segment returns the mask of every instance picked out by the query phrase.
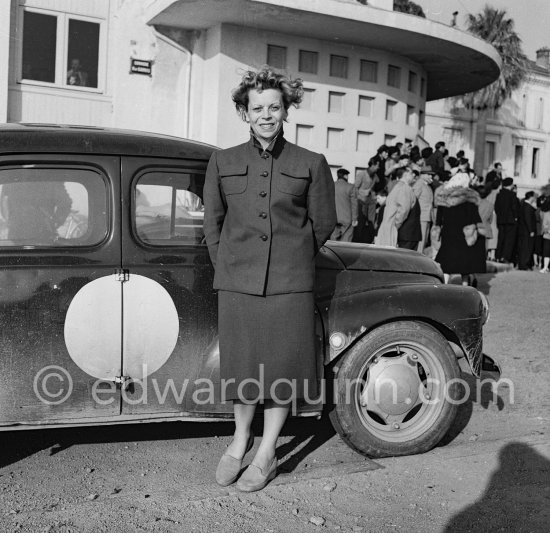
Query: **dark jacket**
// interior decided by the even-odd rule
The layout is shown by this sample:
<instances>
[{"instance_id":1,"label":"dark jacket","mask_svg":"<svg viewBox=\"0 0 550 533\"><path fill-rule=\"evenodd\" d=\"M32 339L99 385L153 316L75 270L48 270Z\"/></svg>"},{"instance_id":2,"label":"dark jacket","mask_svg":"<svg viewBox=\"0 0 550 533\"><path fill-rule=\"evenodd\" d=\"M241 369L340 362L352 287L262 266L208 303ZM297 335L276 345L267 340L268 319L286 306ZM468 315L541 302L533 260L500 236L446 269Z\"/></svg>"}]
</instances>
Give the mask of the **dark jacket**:
<instances>
[{"instance_id":1,"label":"dark jacket","mask_svg":"<svg viewBox=\"0 0 550 533\"><path fill-rule=\"evenodd\" d=\"M241 145L213 153L207 169L204 194L205 212L204 229L211 260L215 267L214 289L218 289L258 295L309 291L313 289L316 253L329 237L336 223L334 183L325 157L290 143L280 134L270 152L261 150L253 139Z\"/></svg>"},{"instance_id":2,"label":"dark jacket","mask_svg":"<svg viewBox=\"0 0 550 533\"><path fill-rule=\"evenodd\" d=\"M523 230L526 234L536 233L537 225L536 208L531 205L525 201L520 202L520 211L519 224L520 230Z\"/></svg>"},{"instance_id":3,"label":"dark jacket","mask_svg":"<svg viewBox=\"0 0 550 533\"><path fill-rule=\"evenodd\" d=\"M356 189L352 184L348 183L346 179L338 178L335 184L335 199L337 218L337 222L342 225L347 226L358 219L358 209Z\"/></svg>"},{"instance_id":4,"label":"dark jacket","mask_svg":"<svg viewBox=\"0 0 550 533\"><path fill-rule=\"evenodd\" d=\"M497 195L495 202L495 211L497 218L497 225L506 224L516 224L518 219L518 200L516 195L511 191L505 188L502 188Z\"/></svg>"},{"instance_id":5,"label":"dark jacket","mask_svg":"<svg viewBox=\"0 0 550 533\"><path fill-rule=\"evenodd\" d=\"M417 200L409 212L406 218L398 230L398 241L405 241L418 242L422 239L421 224L421 209L418 200Z\"/></svg>"},{"instance_id":6,"label":"dark jacket","mask_svg":"<svg viewBox=\"0 0 550 533\"><path fill-rule=\"evenodd\" d=\"M431 170L441 178L444 177L444 168L445 170L444 156L440 150L435 150L432 155L427 158L425 162L426 165L431 167Z\"/></svg>"}]
</instances>

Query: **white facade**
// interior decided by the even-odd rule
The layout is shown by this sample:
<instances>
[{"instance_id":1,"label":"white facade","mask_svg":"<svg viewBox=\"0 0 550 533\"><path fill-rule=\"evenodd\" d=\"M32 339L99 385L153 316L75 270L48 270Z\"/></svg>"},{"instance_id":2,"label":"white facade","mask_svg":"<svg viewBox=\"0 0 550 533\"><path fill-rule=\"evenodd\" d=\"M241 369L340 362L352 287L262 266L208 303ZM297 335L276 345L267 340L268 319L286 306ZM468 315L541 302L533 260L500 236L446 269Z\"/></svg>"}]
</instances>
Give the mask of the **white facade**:
<instances>
[{"instance_id":1,"label":"white facade","mask_svg":"<svg viewBox=\"0 0 550 533\"><path fill-rule=\"evenodd\" d=\"M539 65L533 63L526 82L517 90L501 109L491 114L488 120L485 144L484 174L493 167L494 162L501 162L506 176L514 177L520 197L528 190L536 190L550 182L550 68L539 60ZM456 107L456 101L452 99L443 99L428 103L426 110L425 138L432 144L440 140L444 140L452 156L462 148L468 158L473 162L475 141L477 113Z\"/></svg>"},{"instance_id":2,"label":"white facade","mask_svg":"<svg viewBox=\"0 0 550 533\"><path fill-rule=\"evenodd\" d=\"M303 79L306 92L305 99L299 109L291 109L284 135L291 141L326 154L329 164L336 169L343 165L353 173L353 169L366 167L368 158L376 153L377 147L385 142L391 144L405 138L414 140L419 128L419 117L424 111L426 98L421 95L421 86L425 87L426 74L420 66L403 58L383 51L296 37L289 42L288 35L223 24L209 31L204 46L208 49L207 58L201 65L203 83L194 90L204 98L193 98L200 110L196 109L191 131L191 136L222 147L245 141L249 135L248 128L237 115L230 96L232 90L239 82L241 73L250 66L257 67L267 62L268 46L275 46L286 53L286 70ZM317 75L300 71L300 51L313 52L317 58ZM360 81L361 60L377 64L377 82ZM347 75L341 78L330 75L331 55L346 59ZM396 88L387 85L389 66L394 69ZM413 81L409 89L409 74ZM243 49L241 42L246 42L247 46Z\"/></svg>"},{"instance_id":3,"label":"white facade","mask_svg":"<svg viewBox=\"0 0 550 533\"><path fill-rule=\"evenodd\" d=\"M480 87L498 75L498 57L492 48L464 33L420 18L391 11L392 1L378 0L365 7L354 0L327 0L305 4L297 0L231 0L223 3L225 10L219 10L220 2L180 0L13 0L2 3L0 21L9 28L9 47L0 47L0 61L9 62L9 71L0 79L0 120L12 122L57 123L137 129L187 137L223 147L247 140L249 130L236 114L230 95L245 69L258 67L268 62L305 81L306 97L300 109L292 109L284 131L289 140L325 154L334 170L344 165L352 172L365 167L379 145L414 139L422 131L426 100L452 92L453 75L464 86ZM456 65L472 60L472 74L453 73L441 68L441 59L426 52L438 47L445 61ZM86 71L85 82L78 86L68 84L73 60L77 57ZM131 60L151 63L151 75L130 72ZM79 38L83 31L88 37L86 43Z\"/></svg>"}]
</instances>

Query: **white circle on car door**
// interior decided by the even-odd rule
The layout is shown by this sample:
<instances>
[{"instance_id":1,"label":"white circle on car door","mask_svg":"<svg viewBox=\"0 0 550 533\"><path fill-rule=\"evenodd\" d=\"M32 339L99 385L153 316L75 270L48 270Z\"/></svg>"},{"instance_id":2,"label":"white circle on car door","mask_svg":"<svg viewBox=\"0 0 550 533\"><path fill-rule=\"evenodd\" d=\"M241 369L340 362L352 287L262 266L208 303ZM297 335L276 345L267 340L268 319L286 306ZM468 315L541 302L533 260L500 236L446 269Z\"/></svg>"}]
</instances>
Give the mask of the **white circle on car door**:
<instances>
[{"instance_id":1,"label":"white circle on car door","mask_svg":"<svg viewBox=\"0 0 550 533\"><path fill-rule=\"evenodd\" d=\"M128 281L122 282L116 280L114 275L102 277L92 281L79 290L70 304L65 321L64 333L66 346L72 360L85 372L99 379L113 380L117 376L123 375L135 379L141 379L155 372L168 360L176 345L179 333L179 321L177 311L170 295L159 283L143 276L130 274Z\"/></svg>"},{"instance_id":2,"label":"white circle on car door","mask_svg":"<svg viewBox=\"0 0 550 533\"><path fill-rule=\"evenodd\" d=\"M179 320L177 311L173 301L169 294L158 282L143 276L130 274L129 280L123 283L123 374L135 379L141 379L156 371L168 360L176 345L179 333Z\"/></svg>"}]
</instances>

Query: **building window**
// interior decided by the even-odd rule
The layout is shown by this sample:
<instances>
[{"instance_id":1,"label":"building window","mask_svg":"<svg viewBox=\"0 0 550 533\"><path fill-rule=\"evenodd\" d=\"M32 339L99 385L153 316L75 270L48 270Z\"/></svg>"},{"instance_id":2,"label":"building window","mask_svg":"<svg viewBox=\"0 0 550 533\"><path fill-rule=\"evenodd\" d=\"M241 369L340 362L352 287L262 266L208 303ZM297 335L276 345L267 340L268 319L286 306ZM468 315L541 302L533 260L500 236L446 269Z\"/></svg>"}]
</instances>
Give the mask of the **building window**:
<instances>
[{"instance_id":1,"label":"building window","mask_svg":"<svg viewBox=\"0 0 550 533\"><path fill-rule=\"evenodd\" d=\"M344 56L334 55L330 55L330 76L335 77L344 78L348 78L348 58Z\"/></svg>"},{"instance_id":2,"label":"building window","mask_svg":"<svg viewBox=\"0 0 550 533\"><path fill-rule=\"evenodd\" d=\"M327 128L327 149L333 150L337 151L342 149L343 145L343 134L344 130L336 128Z\"/></svg>"},{"instance_id":3,"label":"building window","mask_svg":"<svg viewBox=\"0 0 550 533\"><path fill-rule=\"evenodd\" d=\"M389 65L388 70L387 85L391 87L400 88L401 82L400 77L401 79L401 71L400 67Z\"/></svg>"},{"instance_id":4,"label":"building window","mask_svg":"<svg viewBox=\"0 0 550 533\"><path fill-rule=\"evenodd\" d=\"M94 88L99 88L98 82L100 62L100 40L102 33L102 23L73 17L69 14L57 13L41 13L24 9L23 14L23 31L21 80L44 82L59 85L67 85Z\"/></svg>"},{"instance_id":5,"label":"building window","mask_svg":"<svg viewBox=\"0 0 550 533\"><path fill-rule=\"evenodd\" d=\"M541 96L538 101L537 118L537 129L543 129L544 121L544 100Z\"/></svg>"},{"instance_id":6,"label":"building window","mask_svg":"<svg viewBox=\"0 0 550 533\"><path fill-rule=\"evenodd\" d=\"M387 100L386 103L385 121L395 121L396 117L396 111L397 101Z\"/></svg>"},{"instance_id":7,"label":"building window","mask_svg":"<svg viewBox=\"0 0 550 533\"><path fill-rule=\"evenodd\" d=\"M489 168L490 166L494 164L496 157L496 143L493 141L486 141L485 150L485 160L484 164L485 168Z\"/></svg>"},{"instance_id":8,"label":"building window","mask_svg":"<svg viewBox=\"0 0 550 533\"><path fill-rule=\"evenodd\" d=\"M522 98L520 125L524 126L526 125L527 111L527 95L523 93Z\"/></svg>"},{"instance_id":9,"label":"building window","mask_svg":"<svg viewBox=\"0 0 550 533\"><path fill-rule=\"evenodd\" d=\"M407 105L407 107L406 124L410 126L414 126L415 118L415 107L413 106Z\"/></svg>"},{"instance_id":10,"label":"building window","mask_svg":"<svg viewBox=\"0 0 550 533\"><path fill-rule=\"evenodd\" d=\"M23 34L22 78L31 80L55 83L55 69L57 37L57 16L47 15L24 11Z\"/></svg>"},{"instance_id":11,"label":"building window","mask_svg":"<svg viewBox=\"0 0 550 533\"><path fill-rule=\"evenodd\" d=\"M360 60L360 81L375 83L377 83L378 63L373 61L365 60Z\"/></svg>"},{"instance_id":12,"label":"building window","mask_svg":"<svg viewBox=\"0 0 550 533\"><path fill-rule=\"evenodd\" d=\"M385 134L384 139L384 144L387 146L392 146L397 136L389 134Z\"/></svg>"},{"instance_id":13,"label":"building window","mask_svg":"<svg viewBox=\"0 0 550 533\"><path fill-rule=\"evenodd\" d=\"M356 151L369 154L373 150L372 143L372 137L373 133L364 131L358 131L356 141Z\"/></svg>"},{"instance_id":14,"label":"building window","mask_svg":"<svg viewBox=\"0 0 550 533\"><path fill-rule=\"evenodd\" d=\"M287 47L272 45L268 44L267 51L267 64L275 68L282 69L286 69L287 59Z\"/></svg>"},{"instance_id":15,"label":"building window","mask_svg":"<svg viewBox=\"0 0 550 533\"><path fill-rule=\"evenodd\" d=\"M305 73L318 74L318 52L301 50L299 52L299 71Z\"/></svg>"},{"instance_id":16,"label":"building window","mask_svg":"<svg viewBox=\"0 0 550 533\"><path fill-rule=\"evenodd\" d=\"M425 113L423 110L419 110L419 121L418 128L420 132L423 132L425 124Z\"/></svg>"},{"instance_id":17,"label":"building window","mask_svg":"<svg viewBox=\"0 0 550 533\"><path fill-rule=\"evenodd\" d=\"M421 78L420 89L420 93L421 97L425 98L426 96L426 82L425 78Z\"/></svg>"},{"instance_id":18,"label":"building window","mask_svg":"<svg viewBox=\"0 0 550 533\"><path fill-rule=\"evenodd\" d=\"M412 71L409 71L408 86L408 91L411 92L415 93L417 89L417 81L418 77L416 73Z\"/></svg>"},{"instance_id":19,"label":"building window","mask_svg":"<svg viewBox=\"0 0 550 533\"><path fill-rule=\"evenodd\" d=\"M514 155L514 176L520 176L522 168L523 160L523 146L521 145L517 145L515 146Z\"/></svg>"},{"instance_id":20,"label":"building window","mask_svg":"<svg viewBox=\"0 0 550 533\"><path fill-rule=\"evenodd\" d=\"M328 111L332 113L343 113L344 107L344 101L345 93L334 92L330 91L329 94L329 100Z\"/></svg>"},{"instance_id":21,"label":"building window","mask_svg":"<svg viewBox=\"0 0 550 533\"><path fill-rule=\"evenodd\" d=\"M296 124L296 144L303 147L307 147L311 146L312 142L312 138L313 126L308 125Z\"/></svg>"},{"instance_id":22,"label":"building window","mask_svg":"<svg viewBox=\"0 0 550 533\"><path fill-rule=\"evenodd\" d=\"M303 97L299 107L301 108L299 109L309 110L313 109L314 99L315 89L304 89Z\"/></svg>"},{"instance_id":23,"label":"building window","mask_svg":"<svg viewBox=\"0 0 550 533\"><path fill-rule=\"evenodd\" d=\"M540 149L536 147L534 147L532 153L531 175L532 178L535 179L538 177L539 169L539 165Z\"/></svg>"},{"instance_id":24,"label":"building window","mask_svg":"<svg viewBox=\"0 0 550 533\"><path fill-rule=\"evenodd\" d=\"M359 96L358 115L365 117L373 117L374 105L374 98L366 96Z\"/></svg>"}]
</instances>

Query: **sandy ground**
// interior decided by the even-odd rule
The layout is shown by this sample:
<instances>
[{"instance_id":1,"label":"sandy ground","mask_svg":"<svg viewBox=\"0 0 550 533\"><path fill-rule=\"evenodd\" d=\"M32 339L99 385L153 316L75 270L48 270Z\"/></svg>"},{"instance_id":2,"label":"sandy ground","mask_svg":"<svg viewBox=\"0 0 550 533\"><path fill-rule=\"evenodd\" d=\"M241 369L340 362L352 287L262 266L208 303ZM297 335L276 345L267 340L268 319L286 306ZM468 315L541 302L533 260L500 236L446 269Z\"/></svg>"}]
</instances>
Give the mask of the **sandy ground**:
<instances>
[{"instance_id":1,"label":"sandy ground","mask_svg":"<svg viewBox=\"0 0 550 533\"><path fill-rule=\"evenodd\" d=\"M282 472L263 492L244 494L231 487L223 489L214 484L213 473L218 459L230 440L231 424L177 423L3 433L0 448L0 531L51 532L126 532L147 531L170 532L303 532L321 530L378 532L403 531L450 532L467 531L548 532L550 521L550 364L548 336L549 326L550 276L532 272L508 272L481 276L480 289L487 294L492 305L491 318L485 329L485 352L501 363L508 386L499 387L497 396L473 390L469 401L462 406L458 419L441 446L423 455L371 461L352 452L338 439L327 420L301 419L287 422L278 452Z\"/></svg>"}]
</instances>

